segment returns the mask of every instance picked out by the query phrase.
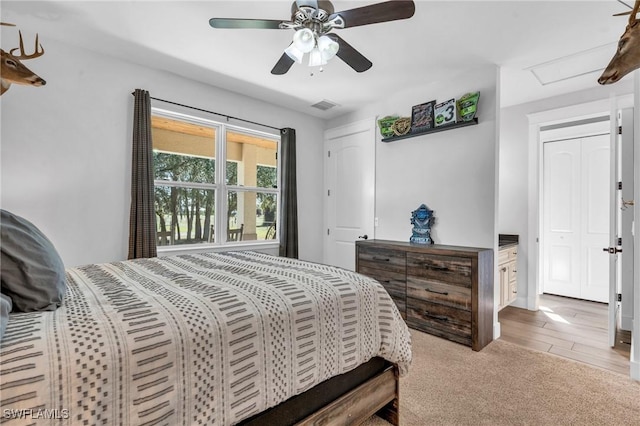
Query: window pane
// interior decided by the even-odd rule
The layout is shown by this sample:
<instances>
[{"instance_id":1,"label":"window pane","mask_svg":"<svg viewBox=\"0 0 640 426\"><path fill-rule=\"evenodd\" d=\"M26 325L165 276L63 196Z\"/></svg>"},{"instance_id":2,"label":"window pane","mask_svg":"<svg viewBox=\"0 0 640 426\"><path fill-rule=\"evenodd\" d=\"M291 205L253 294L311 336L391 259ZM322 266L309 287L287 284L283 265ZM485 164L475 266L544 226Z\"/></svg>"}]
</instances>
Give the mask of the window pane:
<instances>
[{"instance_id":1,"label":"window pane","mask_svg":"<svg viewBox=\"0 0 640 426\"><path fill-rule=\"evenodd\" d=\"M162 153L154 150L153 154L154 158L155 180L179 181L186 182L213 183L215 180L215 160L175 154Z\"/></svg>"},{"instance_id":2,"label":"window pane","mask_svg":"<svg viewBox=\"0 0 640 426\"><path fill-rule=\"evenodd\" d=\"M214 241L213 227L215 222L215 191L155 185L155 194L156 224L159 245L167 245L209 243Z\"/></svg>"},{"instance_id":3,"label":"window pane","mask_svg":"<svg viewBox=\"0 0 640 426\"><path fill-rule=\"evenodd\" d=\"M263 188L277 188L277 167L257 165L257 186Z\"/></svg>"},{"instance_id":4,"label":"window pane","mask_svg":"<svg viewBox=\"0 0 640 426\"><path fill-rule=\"evenodd\" d=\"M238 185L238 179L237 175L238 167L238 163L233 161L227 161L226 164L226 184L231 185Z\"/></svg>"},{"instance_id":5,"label":"window pane","mask_svg":"<svg viewBox=\"0 0 640 426\"><path fill-rule=\"evenodd\" d=\"M237 192L233 191L228 193L228 204L227 221L229 231L227 237L227 241L244 241L267 240L276 238L277 209L277 194L272 194L252 191L244 192Z\"/></svg>"},{"instance_id":6,"label":"window pane","mask_svg":"<svg viewBox=\"0 0 640 426\"><path fill-rule=\"evenodd\" d=\"M277 159L278 141L275 139L269 139L249 134L242 133L235 131L227 131L226 135L227 155L227 161L237 164L236 174L231 178L228 177L227 182L230 185L241 185L250 187L273 188L277 187Z\"/></svg>"},{"instance_id":7,"label":"window pane","mask_svg":"<svg viewBox=\"0 0 640 426\"><path fill-rule=\"evenodd\" d=\"M207 183L215 183L215 158L216 146L215 139L216 133L215 129L178 120L156 116L152 116L152 133L155 168L155 180L162 180Z\"/></svg>"}]
</instances>

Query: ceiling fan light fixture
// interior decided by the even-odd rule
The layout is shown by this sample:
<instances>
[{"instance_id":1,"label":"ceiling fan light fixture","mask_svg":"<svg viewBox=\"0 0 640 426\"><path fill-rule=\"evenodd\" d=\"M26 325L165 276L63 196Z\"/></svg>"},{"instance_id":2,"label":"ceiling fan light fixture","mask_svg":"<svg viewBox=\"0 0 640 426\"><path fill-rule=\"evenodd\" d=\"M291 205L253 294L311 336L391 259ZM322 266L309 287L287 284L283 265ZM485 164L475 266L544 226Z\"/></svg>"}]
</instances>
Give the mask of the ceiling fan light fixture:
<instances>
[{"instance_id":1,"label":"ceiling fan light fixture","mask_svg":"<svg viewBox=\"0 0 640 426\"><path fill-rule=\"evenodd\" d=\"M311 52L314 48L316 44L315 36L312 30L308 28L303 28L295 32L293 38L293 45L300 51L304 53Z\"/></svg>"},{"instance_id":2,"label":"ceiling fan light fixture","mask_svg":"<svg viewBox=\"0 0 640 426\"><path fill-rule=\"evenodd\" d=\"M303 59L304 54L305 53L300 50L292 43L287 47L284 51L289 57L290 58L296 62L296 63L301 64Z\"/></svg>"},{"instance_id":3,"label":"ceiling fan light fixture","mask_svg":"<svg viewBox=\"0 0 640 426\"><path fill-rule=\"evenodd\" d=\"M337 53L339 49L339 44L335 41L329 37L324 35L318 39L317 46L318 50L321 52L323 60L327 61L333 58Z\"/></svg>"},{"instance_id":4,"label":"ceiling fan light fixture","mask_svg":"<svg viewBox=\"0 0 640 426\"><path fill-rule=\"evenodd\" d=\"M314 48L310 53L309 60L309 66L312 67L321 66L326 64L327 62L324 58L321 52L318 48Z\"/></svg>"}]
</instances>

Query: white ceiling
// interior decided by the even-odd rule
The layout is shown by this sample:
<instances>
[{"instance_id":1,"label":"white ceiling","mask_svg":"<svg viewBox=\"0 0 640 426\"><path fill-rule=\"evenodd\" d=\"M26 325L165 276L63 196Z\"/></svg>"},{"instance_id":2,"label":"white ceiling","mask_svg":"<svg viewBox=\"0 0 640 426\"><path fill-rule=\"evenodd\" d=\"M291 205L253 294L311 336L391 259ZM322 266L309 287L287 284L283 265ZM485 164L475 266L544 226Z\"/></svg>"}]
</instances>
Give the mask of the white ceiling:
<instances>
[{"instance_id":1,"label":"white ceiling","mask_svg":"<svg viewBox=\"0 0 640 426\"><path fill-rule=\"evenodd\" d=\"M157 68L324 118L329 119L374 101L395 90L443 80L450 74L488 64L501 65L501 106L507 106L597 86L598 72L543 86L536 80L529 67L607 45L612 56L627 19L611 15L629 9L618 0L596 1L416 1L416 11L412 19L337 30L343 38L373 62L373 68L363 73L357 73L336 57L312 76L307 66L294 64L287 74L280 76L271 75L271 69L291 40L292 30L224 30L210 28L208 18L215 17L289 20L292 1L1 1L1 22L11 22L26 30L39 33L42 45L49 38ZM332 0L336 11L377 3L373 1ZM325 112L309 107L324 98L340 105ZM15 46L4 46L14 28L2 26L2 46L5 50ZM603 58L602 69L609 61Z\"/></svg>"}]
</instances>

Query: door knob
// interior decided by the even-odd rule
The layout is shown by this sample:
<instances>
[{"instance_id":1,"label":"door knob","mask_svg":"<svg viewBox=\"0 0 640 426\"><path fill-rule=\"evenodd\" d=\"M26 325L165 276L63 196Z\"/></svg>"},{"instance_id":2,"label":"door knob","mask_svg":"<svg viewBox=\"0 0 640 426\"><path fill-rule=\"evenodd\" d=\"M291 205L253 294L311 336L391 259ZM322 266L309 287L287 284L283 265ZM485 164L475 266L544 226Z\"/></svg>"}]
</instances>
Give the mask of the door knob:
<instances>
[{"instance_id":1,"label":"door knob","mask_svg":"<svg viewBox=\"0 0 640 426\"><path fill-rule=\"evenodd\" d=\"M368 235L366 234L362 236L358 236L359 239L362 239L367 240L368 239Z\"/></svg>"},{"instance_id":2,"label":"door knob","mask_svg":"<svg viewBox=\"0 0 640 426\"><path fill-rule=\"evenodd\" d=\"M615 254L621 252L622 252L622 250L621 248L613 247L606 247L602 249L604 250L602 251L608 252L611 254Z\"/></svg>"}]
</instances>

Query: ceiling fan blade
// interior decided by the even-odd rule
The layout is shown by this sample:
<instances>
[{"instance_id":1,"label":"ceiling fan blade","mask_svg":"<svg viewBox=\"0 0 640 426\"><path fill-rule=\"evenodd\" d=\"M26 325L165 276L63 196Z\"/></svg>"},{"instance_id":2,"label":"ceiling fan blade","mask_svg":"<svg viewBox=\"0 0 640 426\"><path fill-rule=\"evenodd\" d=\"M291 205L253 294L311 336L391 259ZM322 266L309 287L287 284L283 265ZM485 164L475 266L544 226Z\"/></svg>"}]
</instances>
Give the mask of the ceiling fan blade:
<instances>
[{"instance_id":1,"label":"ceiling fan blade","mask_svg":"<svg viewBox=\"0 0 640 426\"><path fill-rule=\"evenodd\" d=\"M329 22L339 16L344 20L344 27L346 28L391 21L411 18L415 11L415 5L413 1L389 1L385 2L361 7L334 13L329 16Z\"/></svg>"},{"instance_id":2,"label":"ceiling fan blade","mask_svg":"<svg viewBox=\"0 0 640 426\"><path fill-rule=\"evenodd\" d=\"M282 75L288 72L295 61L289 57L285 52L283 54L271 71L272 74L277 75Z\"/></svg>"},{"instance_id":3,"label":"ceiling fan blade","mask_svg":"<svg viewBox=\"0 0 640 426\"><path fill-rule=\"evenodd\" d=\"M336 34L326 34L339 44L339 49L336 55L348 65L356 71L360 73L372 68L372 62L370 61L354 48Z\"/></svg>"},{"instance_id":4,"label":"ceiling fan blade","mask_svg":"<svg viewBox=\"0 0 640 426\"><path fill-rule=\"evenodd\" d=\"M209 21L211 27L221 29L281 29L280 25L283 21L274 20L254 19L221 18L211 18Z\"/></svg>"}]
</instances>

